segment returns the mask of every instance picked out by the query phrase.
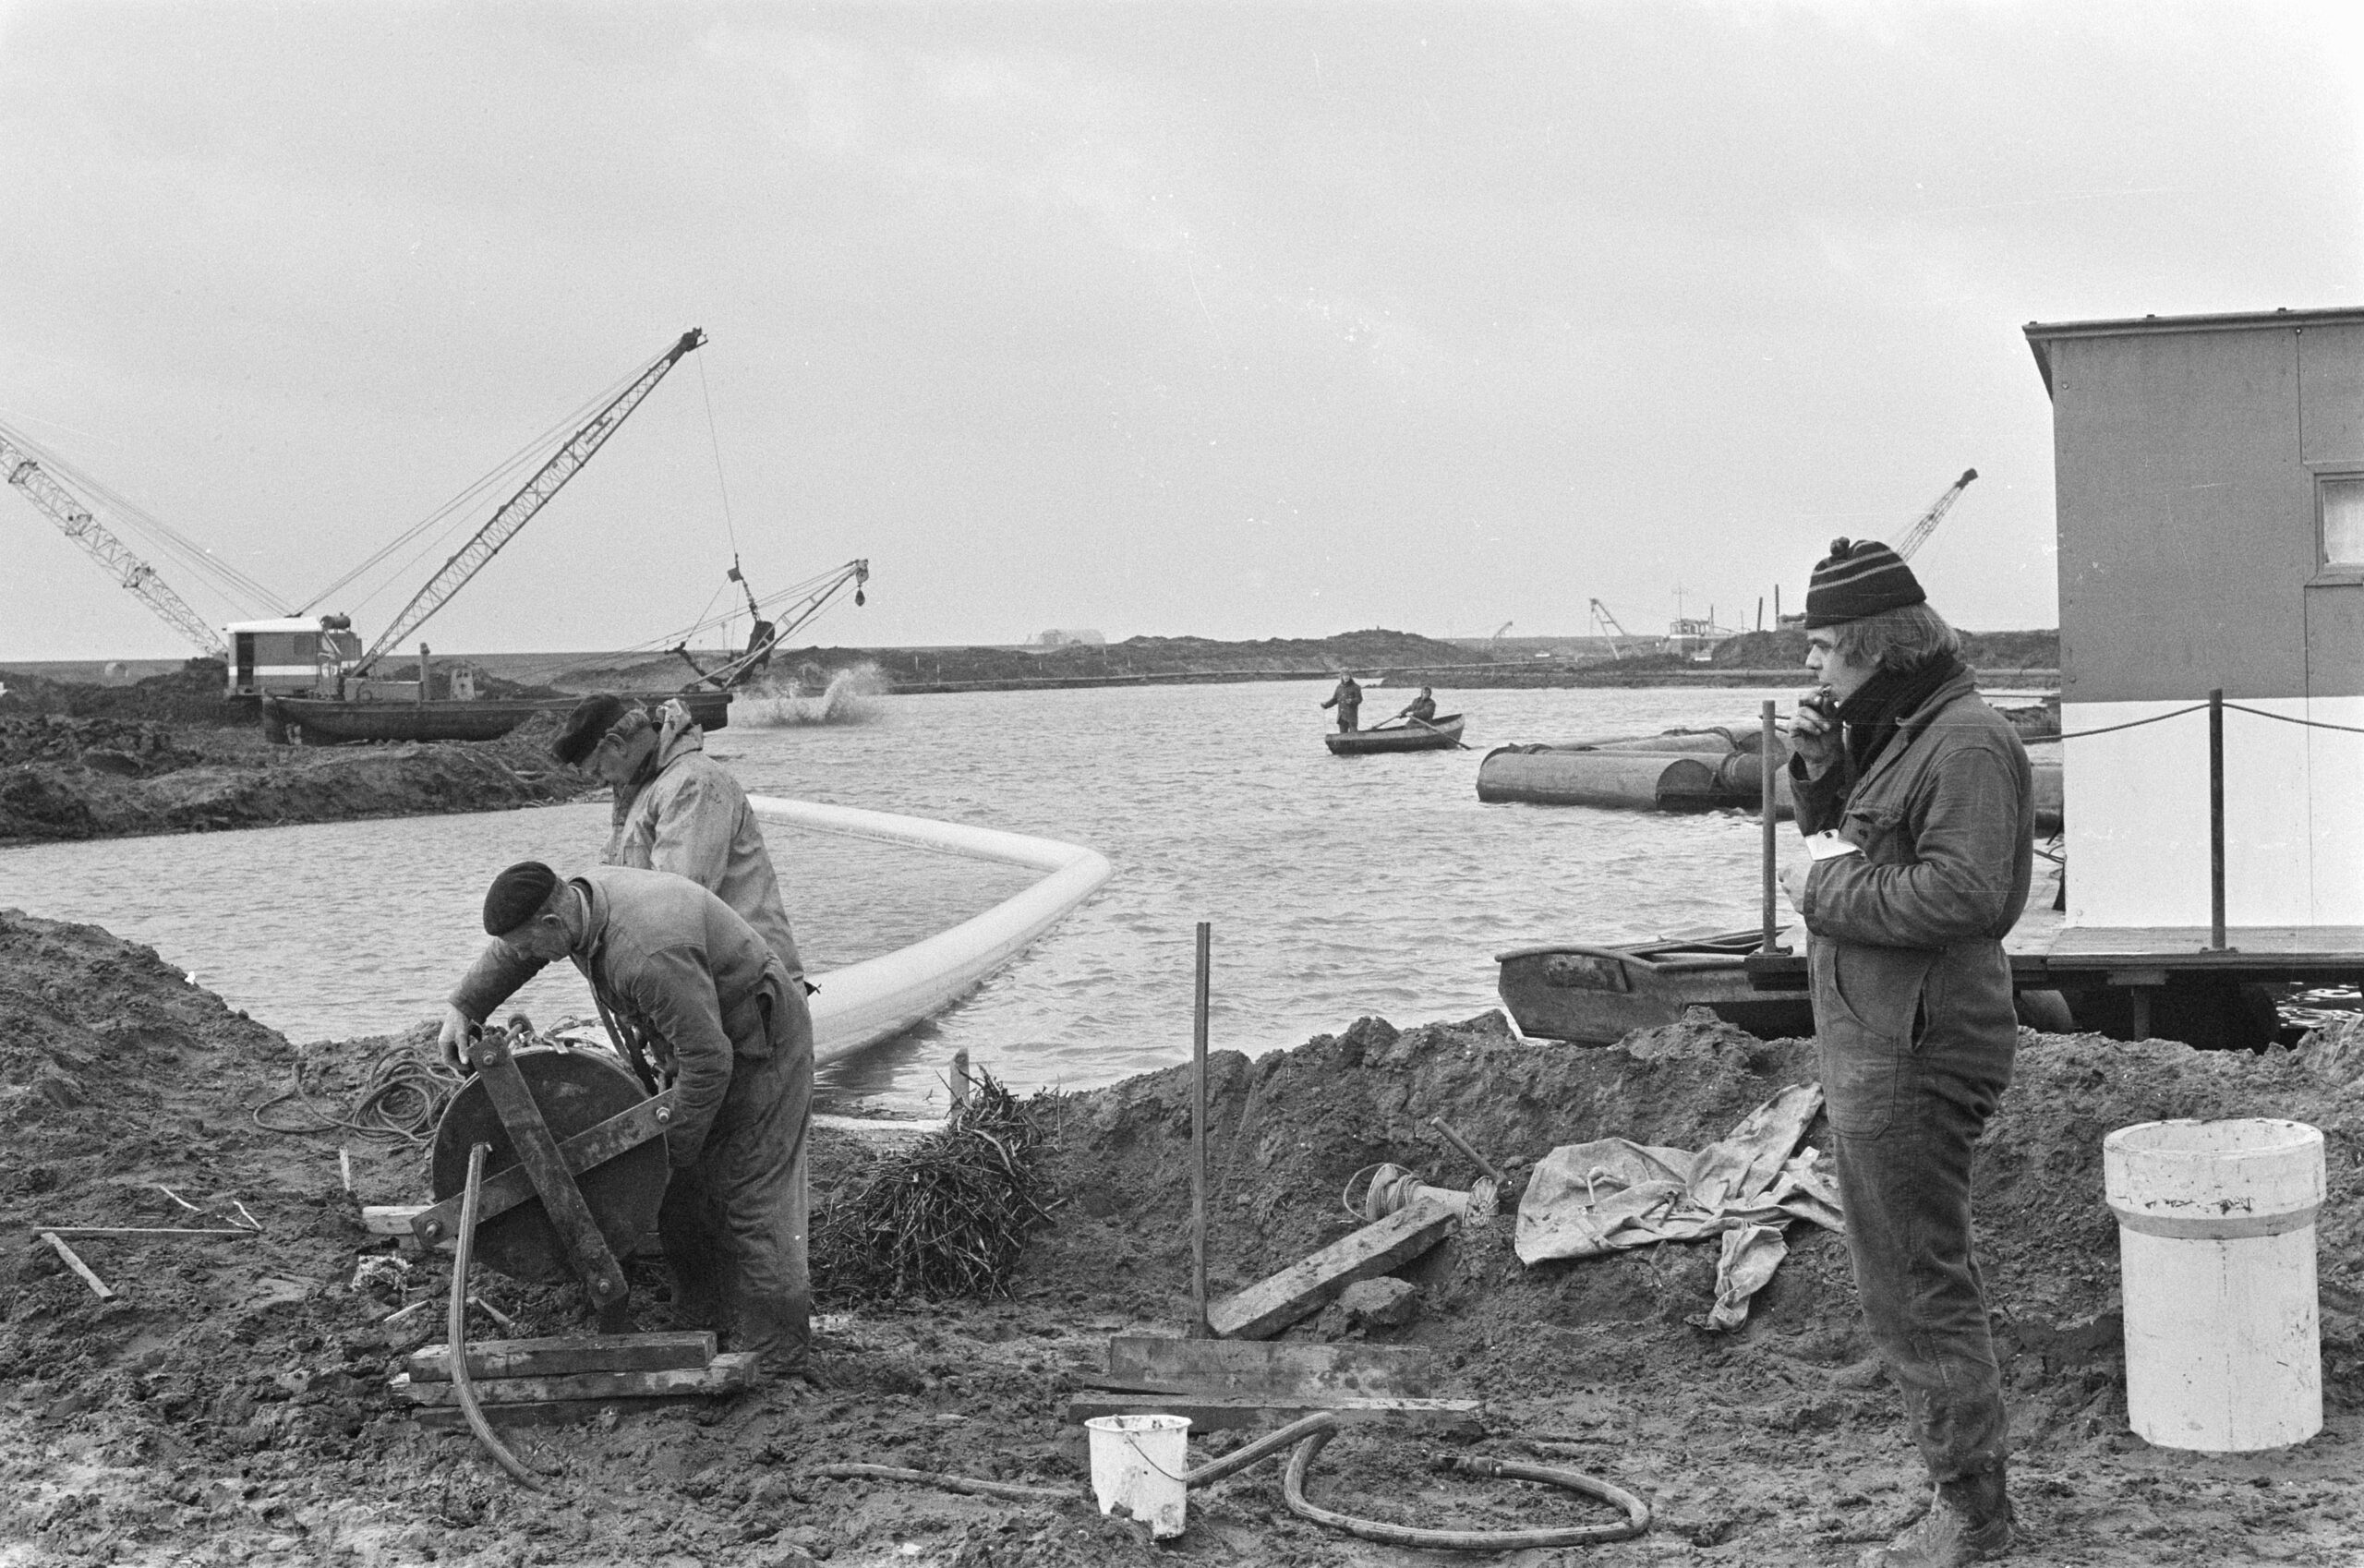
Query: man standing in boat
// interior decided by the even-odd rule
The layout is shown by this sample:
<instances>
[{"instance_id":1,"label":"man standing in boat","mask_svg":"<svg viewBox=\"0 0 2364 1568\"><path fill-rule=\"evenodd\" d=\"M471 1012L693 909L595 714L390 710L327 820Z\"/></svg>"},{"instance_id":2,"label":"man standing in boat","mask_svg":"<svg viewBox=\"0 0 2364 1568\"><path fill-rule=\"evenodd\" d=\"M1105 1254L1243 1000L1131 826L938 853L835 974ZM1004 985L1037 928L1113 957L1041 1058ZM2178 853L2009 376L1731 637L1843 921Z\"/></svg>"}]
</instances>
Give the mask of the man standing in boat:
<instances>
[{"instance_id":1,"label":"man standing in boat","mask_svg":"<svg viewBox=\"0 0 2364 1568\"><path fill-rule=\"evenodd\" d=\"M1336 707L1338 729L1341 733L1355 732L1358 727L1357 717L1362 696L1361 688L1350 672L1343 674L1332 696L1320 705L1324 709Z\"/></svg>"},{"instance_id":2,"label":"man standing in boat","mask_svg":"<svg viewBox=\"0 0 2364 1568\"><path fill-rule=\"evenodd\" d=\"M784 1147L756 1151L761 1169L719 1174L724 1187L772 1186L759 1199L782 1212L782 1269L790 1283L791 1348L768 1357L782 1370L801 1358L810 1333L808 1140L814 1042L803 972L762 831L740 783L703 753L703 733L679 701L665 702L654 721L640 705L603 692L585 697L569 715L551 748L555 757L609 782L614 796L611 836L602 857L604 863L679 874L712 892L760 935L793 984L781 1019L790 1048L782 1070L796 1110L782 1121ZM678 1172L669 1186L658 1224L672 1253L713 1255L732 1221L712 1181ZM667 1043L647 1039L639 1020L612 1013L609 1019L632 1054L662 1057ZM471 1019L455 1005L447 1008L443 1040L446 1057L457 1063ZM694 1320L710 1317L717 1308L710 1292L685 1279L683 1312ZM505 978L512 968L495 943L483 959Z\"/></svg>"},{"instance_id":3,"label":"man standing in boat","mask_svg":"<svg viewBox=\"0 0 2364 1568\"><path fill-rule=\"evenodd\" d=\"M1423 685L1415 700L1394 717L1400 718L1408 718L1421 725L1428 725L1434 719L1437 709L1429 685Z\"/></svg>"},{"instance_id":4,"label":"man standing in boat","mask_svg":"<svg viewBox=\"0 0 2364 1568\"><path fill-rule=\"evenodd\" d=\"M506 868L487 891L481 923L493 940L452 992L448 1008L468 1025L478 1023L552 960L570 959L589 983L602 1012L647 1043L679 1096L664 1137L670 1173L660 1212L660 1238L677 1284L676 1314L699 1326L730 1320L731 1348L754 1353L766 1372L801 1371L809 1347L809 1290L800 1212L787 1200L802 1164L811 1092L811 1027L802 990L762 934L713 894L685 876L607 865L564 879L540 862Z\"/></svg>"},{"instance_id":5,"label":"man standing in boat","mask_svg":"<svg viewBox=\"0 0 2364 1568\"><path fill-rule=\"evenodd\" d=\"M1936 1493L1928 1513L1890 1544L1863 1553L1865 1568L1947 1568L2005 1554L2013 1543L2013 1514L2006 1491L2007 1419L1972 1236L1971 1192L1974 1144L2010 1079L2017 1031L2011 973L2002 945L2030 891L2033 817L2031 767L2018 735L1977 694L1955 631L1935 611L1904 560L1883 543L1840 539L1814 571L1806 604L1807 665L1822 684L1801 700L1793 727L1790 785L1811 856L1786 871L1782 881L1807 927L1821 1072L1855 1278L1870 1333L1903 1401Z\"/></svg>"}]
</instances>

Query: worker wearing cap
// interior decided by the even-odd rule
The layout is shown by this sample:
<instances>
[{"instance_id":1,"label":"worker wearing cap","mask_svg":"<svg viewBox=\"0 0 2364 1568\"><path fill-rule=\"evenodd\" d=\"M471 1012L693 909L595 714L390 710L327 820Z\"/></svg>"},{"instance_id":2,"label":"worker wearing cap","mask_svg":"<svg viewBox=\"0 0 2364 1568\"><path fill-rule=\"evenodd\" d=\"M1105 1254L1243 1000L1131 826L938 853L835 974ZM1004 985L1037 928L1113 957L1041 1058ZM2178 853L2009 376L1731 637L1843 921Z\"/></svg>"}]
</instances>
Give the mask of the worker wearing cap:
<instances>
[{"instance_id":1,"label":"worker wearing cap","mask_svg":"<svg viewBox=\"0 0 2364 1568\"><path fill-rule=\"evenodd\" d=\"M494 942L451 995L450 1008L480 1023L525 981L557 959L572 959L602 1005L652 1044L678 1098L665 1135L670 1176L659 1217L660 1237L676 1280L676 1313L690 1323L729 1327L731 1349L754 1352L776 1373L801 1368L808 1346L810 1299L802 1236L802 1181L812 1080L812 1028L802 988L757 930L712 893L683 877L636 868L600 866L566 879L537 861L504 869L486 894L482 924Z\"/></svg>"},{"instance_id":2,"label":"worker wearing cap","mask_svg":"<svg viewBox=\"0 0 2364 1568\"><path fill-rule=\"evenodd\" d=\"M704 754L702 731L678 699L664 703L654 719L638 705L609 692L586 695L569 715L550 748L557 760L590 772L613 787L612 835L601 859L608 863L669 872L688 877L715 893L764 935L793 979L803 975L772 861L745 790L729 772Z\"/></svg>"},{"instance_id":3,"label":"worker wearing cap","mask_svg":"<svg viewBox=\"0 0 2364 1568\"><path fill-rule=\"evenodd\" d=\"M1342 676L1332 695L1319 706L1324 709L1336 707L1338 729L1341 733L1356 731L1358 726L1358 712L1362 698L1361 688L1350 672Z\"/></svg>"},{"instance_id":4,"label":"worker wearing cap","mask_svg":"<svg viewBox=\"0 0 2364 1568\"><path fill-rule=\"evenodd\" d=\"M1789 866L1782 880L1807 929L1822 1079L1853 1269L1871 1338L1903 1395L1908 1419L1936 1490L1930 1511L1889 1545L1864 1552L1867 1568L1949 1568L2008 1552L2014 1523L2005 1486L2007 1422L1973 1239L1971 1198L1973 1147L2010 1079L2017 1030L2010 968L2002 946L2029 896L2033 820L2031 768L2018 735L1978 695L1954 631L1932 608L1907 563L1884 543L1840 539L1814 571L1806 603L1807 666L1823 684L1802 700L1793 726L1790 785L1811 856Z\"/></svg>"}]
</instances>

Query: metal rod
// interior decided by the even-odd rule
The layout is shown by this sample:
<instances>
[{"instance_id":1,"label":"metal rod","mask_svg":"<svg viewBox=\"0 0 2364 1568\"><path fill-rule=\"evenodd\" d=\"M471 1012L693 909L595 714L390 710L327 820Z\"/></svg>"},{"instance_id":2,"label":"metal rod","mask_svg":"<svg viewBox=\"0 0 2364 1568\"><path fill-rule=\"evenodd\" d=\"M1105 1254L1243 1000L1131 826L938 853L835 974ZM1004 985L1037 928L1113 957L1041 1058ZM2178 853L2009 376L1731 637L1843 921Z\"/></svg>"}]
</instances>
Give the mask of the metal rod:
<instances>
[{"instance_id":1,"label":"metal rod","mask_svg":"<svg viewBox=\"0 0 2364 1568\"><path fill-rule=\"evenodd\" d=\"M1507 1185L1507 1177L1495 1166L1459 1132L1439 1116L1431 1115L1428 1123L1478 1167L1482 1174L1493 1179L1500 1185Z\"/></svg>"},{"instance_id":2,"label":"metal rod","mask_svg":"<svg viewBox=\"0 0 2364 1568\"><path fill-rule=\"evenodd\" d=\"M1194 1333L1204 1336L1212 1333L1209 1319L1207 1162L1206 1140L1207 1105L1207 1067L1211 952L1211 923L1200 921L1196 927L1196 967L1193 1040L1192 1218Z\"/></svg>"},{"instance_id":3,"label":"metal rod","mask_svg":"<svg viewBox=\"0 0 2364 1568\"><path fill-rule=\"evenodd\" d=\"M1761 704L1761 728L1760 791L1762 857L1762 952L1774 953L1779 935L1776 810L1776 702L1767 699Z\"/></svg>"},{"instance_id":4,"label":"metal rod","mask_svg":"<svg viewBox=\"0 0 2364 1568\"><path fill-rule=\"evenodd\" d=\"M2209 732L2211 924L2210 951L2224 951L2227 946L2226 921L2224 779L2224 690L2213 689L2209 694Z\"/></svg>"}]
</instances>

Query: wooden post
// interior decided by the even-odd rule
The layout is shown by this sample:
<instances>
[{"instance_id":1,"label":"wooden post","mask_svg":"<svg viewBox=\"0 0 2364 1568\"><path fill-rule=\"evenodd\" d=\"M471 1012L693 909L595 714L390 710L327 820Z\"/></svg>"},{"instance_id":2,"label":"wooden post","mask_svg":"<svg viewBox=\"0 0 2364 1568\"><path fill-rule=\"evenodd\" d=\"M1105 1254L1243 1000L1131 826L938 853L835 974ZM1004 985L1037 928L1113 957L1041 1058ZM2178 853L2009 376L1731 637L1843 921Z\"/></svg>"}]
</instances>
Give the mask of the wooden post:
<instances>
[{"instance_id":1,"label":"wooden post","mask_svg":"<svg viewBox=\"0 0 2364 1568\"><path fill-rule=\"evenodd\" d=\"M429 659L429 646L422 642L419 645L417 702L424 704L428 699Z\"/></svg>"},{"instance_id":2,"label":"wooden post","mask_svg":"<svg viewBox=\"0 0 2364 1568\"><path fill-rule=\"evenodd\" d=\"M2213 689L2209 694L2209 749L2211 889L2212 905L2210 951L2225 951L2227 947L2226 923L2224 787L2224 690Z\"/></svg>"},{"instance_id":3,"label":"wooden post","mask_svg":"<svg viewBox=\"0 0 2364 1568\"><path fill-rule=\"evenodd\" d=\"M1208 1208L1206 1133L1211 941L1211 923L1201 921L1196 925L1196 969L1193 1042L1192 1194L1193 1337L1210 1337L1208 1272Z\"/></svg>"},{"instance_id":4,"label":"wooden post","mask_svg":"<svg viewBox=\"0 0 2364 1568\"><path fill-rule=\"evenodd\" d=\"M1778 898L1775 747L1777 742L1776 703L1767 699L1761 704L1760 796L1762 856L1762 952L1774 953L1779 934Z\"/></svg>"},{"instance_id":5,"label":"wooden post","mask_svg":"<svg viewBox=\"0 0 2364 1568\"><path fill-rule=\"evenodd\" d=\"M966 1107L969 1103L971 1083L969 1051L964 1047L957 1051L951 1067L949 1092L951 1108L956 1112Z\"/></svg>"}]
</instances>

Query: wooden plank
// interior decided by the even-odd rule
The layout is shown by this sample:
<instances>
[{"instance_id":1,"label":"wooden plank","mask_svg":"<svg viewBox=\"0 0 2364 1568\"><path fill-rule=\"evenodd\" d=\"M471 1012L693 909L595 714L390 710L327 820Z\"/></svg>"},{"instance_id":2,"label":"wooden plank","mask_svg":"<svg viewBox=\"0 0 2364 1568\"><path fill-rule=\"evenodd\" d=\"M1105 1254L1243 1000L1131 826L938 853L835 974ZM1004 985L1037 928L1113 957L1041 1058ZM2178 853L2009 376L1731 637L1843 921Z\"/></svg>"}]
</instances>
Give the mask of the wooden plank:
<instances>
[{"instance_id":1,"label":"wooden plank","mask_svg":"<svg viewBox=\"0 0 2364 1568\"><path fill-rule=\"evenodd\" d=\"M677 1091L669 1089L556 1145L558 1158L571 1178L651 1139L662 1136L677 1098ZM537 1193L526 1164L521 1162L487 1175L480 1185L478 1224L537 1198ZM463 1199L457 1196L414 1212L412 1229L419 1238L434 1246L448 1243L456 1234ZM501 1110L504 1128L510 1127L506 1108ZM524 1147L513 1127L511 1139ZM485 1080L490 1093L493 1078ZM497 1107L504 1104L496 1094Z\"/></svg>"},{"instance_id":2,"label":"wooden plank","mask_svg":"<svg viewBox=\"0 0 2364 1568\"><path fill-rule=\"evenodd\" d=\"M545 1337L471 1342L467 1366L476 1382L524 1377L545 1377L591 1372L661 1370L705 1367L715 1359L718 1341L708 1331ZM407 1359L407 1370L415 1382L449 1381L452 1369L449 1345L440 1342L417 1348Z\"/></svg>"},{"instance_id":3,"label":"wooden plank","mask_svg":"<svg viewBox=\"0 0 2364 1568\"><path fill-rule=\"evenodd\" d=\"M392 1205L363 1205L361 1211L361 1225L368 1234L398 1237L413 1236L415 1217L429 1209L428 1204L395 1204Z\"/></svg>"},{"instance_id":4,"label":"wooden plank","mask_svg":"<svg viewBox=\"0 0 2364 1568\"><path fill-rule=\"evenodd\" d=\"M53 1230L42 1230L39 1236L101 1301L109 1301L116 1298L116 1293L79 1258L78 1254Z\"/></svg>"},{"instance_id":5,"label":"wooden plank","mask_svg":"<svg viewBox=\"0 0 2364 1568\"><path fill-rule=\"evenodd\" d=\"M1458 1221L1449 1210L1423 1199L1346 1236L1273 1276L1214 1304L1208 1314L1211 1325L1220 1337L1253 1339L1267 1338L1324 1305L1354 1282L1385 1273L1427 1251L1453 1230Z\"/></svg>"},{"instance_id":6,"label":"wooden plank","mask_svg":"<svg viewBox=\"0 0 2364 1568\"><path fill-rule=\"evenodd\" d=\"M2139 927L2063 926L2057 930L2044 953L2050 959L2113 958L2189 963L2225 957L2206 951L2211 933L2206 925ZM2311 925L2267 927L2228 927L2225 941L2242 956L2282 959L2364 962L2364 926Z\"/></svg>"},{"instance_id":7,"label":"wooden plank","mask_svg":"<svg viewBox=\"0 0 2364 1568\"><path fill-rule=\"evenodd\" d=\"M1098 1416L1160 1413L1187 1417L1198 1431L1277 1425L1320 1411L1331 1412L1346 1424L1379 1424L1469 1430L1481 1429L1481 1404L1476 1400L1360 1398L1343 1396L1272 1397L1249 1394L1147 1394L1082 1390L1068 1397L1064 1418L1072 1425Z\"/></svg>"},{"instance_id":8,"label":"wooden plank","mask_svg":"<svg viewBox=\"0 0 2364 1568\"><path fill-rule=\"evenodd\" d=\"M1325 1395L1384 1397L1429 1397L1436 1382L1434 1353L1429 1349L1354 1344L1317 1345L1241 1340L1182 1340L1148 1337L1116 1337L1109 1340L1107 1372L1111 1383L1145 1390L1267 1396Z\"/></svg>"},{"instance_id":9,"label":"wooden plank","mask_svg":"<svg viewBox=\"0 0 2364 1568\"><path fill-rule=\"evenodd\" d=\"M589 1372L558 1376L490 1379L473 1383L479 1403L486 1406L571 1400L610 1401L678 1394L720 1395L754 1385L758 1357L753 1352L720 1353L706 1367L618 1372ZM447 1381L419 1381L404 1372L391 1381L390 1387L398 1403L425 1406L458 1406L456 1384Z\"/></svg>"}]
</instances>

